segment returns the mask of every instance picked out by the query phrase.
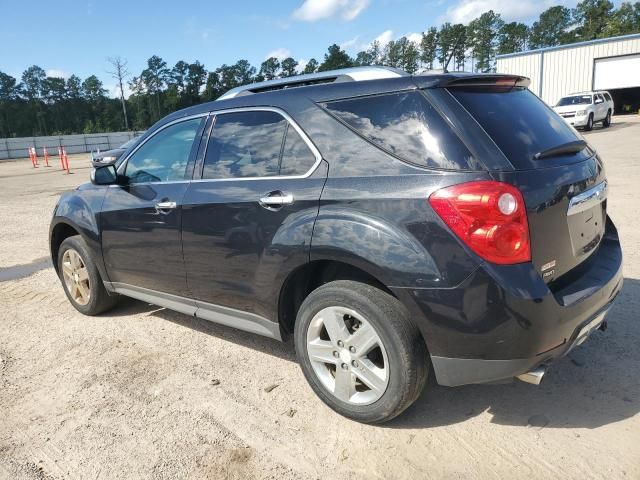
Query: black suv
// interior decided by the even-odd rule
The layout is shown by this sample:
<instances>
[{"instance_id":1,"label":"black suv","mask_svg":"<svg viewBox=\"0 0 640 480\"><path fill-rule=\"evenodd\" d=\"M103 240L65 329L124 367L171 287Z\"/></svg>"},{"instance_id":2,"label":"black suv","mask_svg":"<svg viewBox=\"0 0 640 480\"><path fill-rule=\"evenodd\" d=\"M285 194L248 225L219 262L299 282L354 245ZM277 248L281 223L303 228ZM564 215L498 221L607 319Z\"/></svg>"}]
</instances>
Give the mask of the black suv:
<instances>
[{"instance_id":1,"label":"black suv","mask_svg":"<svg viewBox=\"0 0 640 480\"><path fill-rule=\"evenodd\" d=\"M217 101L175 112L154 125L117 163L92 170L92 182L60 197L50 229L51 255L69 300L82 313L92 315L107 311L121 294L201 318L278 339L292 335L300 365L313 390L334 410L361 422L379 423L395 417L419 397L431 369L438 384L450 386L514 378L538 384L548 364L585 340L594 329L605 327L604 317L622 286L622 254L616 230L606 212L607 181L601 158L571 127L527 89L526 77L448 73L411 76L393 69L359 68L276 80L234 89Z\"/></svg>"}]
</instances>

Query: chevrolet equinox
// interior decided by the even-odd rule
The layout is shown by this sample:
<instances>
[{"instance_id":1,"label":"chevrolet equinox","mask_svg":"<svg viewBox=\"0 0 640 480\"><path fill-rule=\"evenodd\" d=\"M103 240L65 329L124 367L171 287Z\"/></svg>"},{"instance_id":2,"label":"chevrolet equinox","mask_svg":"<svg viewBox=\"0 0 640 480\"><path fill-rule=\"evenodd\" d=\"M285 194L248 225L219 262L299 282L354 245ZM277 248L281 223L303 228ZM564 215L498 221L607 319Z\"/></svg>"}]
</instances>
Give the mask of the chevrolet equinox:
<instances>
[{"instance_id":1,"label":"chevrolet equinox","mask_svg":"<svg viewBox=\"0 0 640 480\"><path fill-rule=\"evenodd\" d=\"M82 314L95 315L112 308L120 294L190 315L280 340L292 337L300 367L314 392L336 412L361 422L380 423L399 415L418 398L431 371L439 384L449 386L499 381L516 377L538 385L550 363L583 342L592 331L606 327L604 317L622 286L622 255L616 228L607 214L607 181L604 166L596 151L556 113L528 90L529 79L513 75L445 73L415 75L380 67L362 67L269 81L236 88L215 101L172 113L153 126L113 164L95 167L90 182L60 197L50 227L50 254L69 301Z\"/></svg>"}]
</instances>

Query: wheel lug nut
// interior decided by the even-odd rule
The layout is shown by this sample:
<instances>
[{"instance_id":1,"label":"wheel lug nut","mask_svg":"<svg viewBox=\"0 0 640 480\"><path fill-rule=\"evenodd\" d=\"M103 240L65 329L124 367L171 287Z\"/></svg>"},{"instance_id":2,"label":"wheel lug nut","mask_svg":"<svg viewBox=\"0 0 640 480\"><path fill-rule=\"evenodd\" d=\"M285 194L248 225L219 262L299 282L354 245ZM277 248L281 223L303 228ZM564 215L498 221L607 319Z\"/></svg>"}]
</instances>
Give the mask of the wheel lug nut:
<instances>
[{"instance_id":1,"label":"wheel lug nut","mask_svg":"<svg viewBox=\"0 0 640 480\"><path fill-rule=\"evenodd\" d=\"M342 363L341 367L343 370L347 370L348 369L348 365L346 363Z\"/></svg>"},{"instance_id":2,"label":"wheel lug nut","mask_svg":"<svg viewBox=\"0 0 640 480\"><path fill-rule=\"evenodd\" d=\"M337 344L339 347L343 347L344 345L343 341L342 340L338 340Z\"/></svg>"},{"instance_id":3,"label":"wheel lug nut","mask_svg":"<svg viewBox=\"0 0 640 480\"><path fill-rule=\"evenodd\" d=\"M358 362L355 360L352 361L352 366L356 368L358 367Z\"/></svg>"},{"instance_id":4,"label":"wheel lug nut","mask_svg":"<svg viewBox=\"0 0 640 480\"><path fill-rule=\"evenodd\" d=\"M355 347L354 346L350 346L352 347L349 347L349 351L352 353L355 353L356 351Z\"/></svg>"},{"instance_id":5,"label":"wheel lug nut","mask_svg":"<svg viewBox=\"0 0 640 480\"><path fill-rule=\"evenodd\" d=\"M339 357L339 353L337 351L333 351L333 355L336 359L337 358Z\"/></svg>"}]
</instances>

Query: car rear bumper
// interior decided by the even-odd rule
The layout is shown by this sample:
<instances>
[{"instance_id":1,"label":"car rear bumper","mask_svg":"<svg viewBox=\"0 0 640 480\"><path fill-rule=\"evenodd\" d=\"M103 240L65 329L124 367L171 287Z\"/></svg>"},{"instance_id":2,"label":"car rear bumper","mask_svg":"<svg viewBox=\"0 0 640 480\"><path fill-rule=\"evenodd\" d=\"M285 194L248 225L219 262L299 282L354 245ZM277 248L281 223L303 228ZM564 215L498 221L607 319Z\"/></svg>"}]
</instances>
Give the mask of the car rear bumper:
<instances>
[{"instance_id":1,"label":"car rear bumper","mask_svg":"<svg viewBox=\"0 0 640 480\"><path fill-rule=\"evenodd\" d=\"M456 386L468 384L486 383L508 379L524 375L540 367L545 368L555 360L566 355L575 347L581 344L597 329L602 329L606 322L605 317L614 300L612 300L603 310L578 328L574 339L567 343L542 355L524 359L492 360L454 358L435 356L431 357L432 362L438 383L445 386Z\"/></svg>"},{"instance_id":2,"label":"car rear bumper","mask_svg":"<svg viewBox=\"0 0 640 480\"><path fill-rule=\"evenodd\" d=\"M566 275L547 286L531 263L507 266L484 264L460 285L452 289L393 289L399 298L409 308L427 343L438 383L449 386L496 381L521 375L541 365L546 365L565 355L602 324L609 309L622 286L622 252L615 227L609 219L604 239L591 257Z\"/></svg>"}]
</instances>

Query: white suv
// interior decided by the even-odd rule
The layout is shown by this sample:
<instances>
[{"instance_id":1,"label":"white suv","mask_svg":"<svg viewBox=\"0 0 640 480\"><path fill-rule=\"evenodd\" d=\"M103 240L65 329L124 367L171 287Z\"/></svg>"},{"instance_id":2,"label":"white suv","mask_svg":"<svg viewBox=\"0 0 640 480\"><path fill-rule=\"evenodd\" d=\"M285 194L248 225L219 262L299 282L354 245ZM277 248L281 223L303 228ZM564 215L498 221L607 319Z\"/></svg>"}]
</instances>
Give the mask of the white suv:
<instances>
[{"instance_id":1,"label":"white suv","mask_svg":"<svg viewBox=\"0 0 640 480\"><path fill-rule=\"evenodd\" d=\"M585 92L572 94L560 99L553 109L571 125L575 127L583 127L587 131L591 131L595 122L602 122L604 128L611 126L611 117L614 111L614 103L609 92L603 91L596 91L594 92Z\"/></svg>"}]
</instances>

